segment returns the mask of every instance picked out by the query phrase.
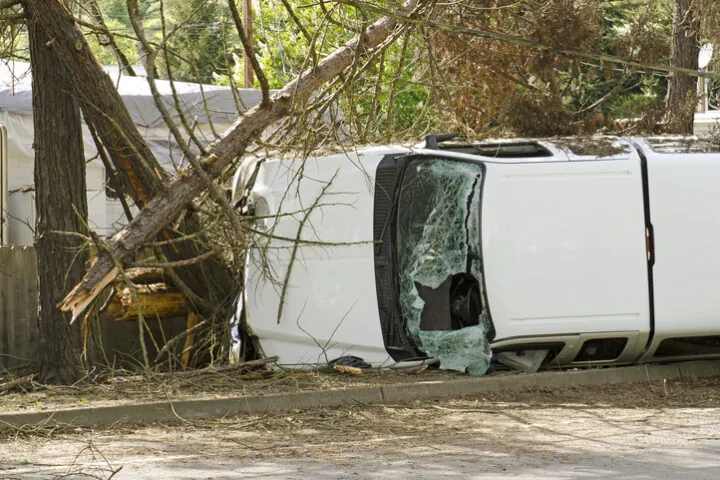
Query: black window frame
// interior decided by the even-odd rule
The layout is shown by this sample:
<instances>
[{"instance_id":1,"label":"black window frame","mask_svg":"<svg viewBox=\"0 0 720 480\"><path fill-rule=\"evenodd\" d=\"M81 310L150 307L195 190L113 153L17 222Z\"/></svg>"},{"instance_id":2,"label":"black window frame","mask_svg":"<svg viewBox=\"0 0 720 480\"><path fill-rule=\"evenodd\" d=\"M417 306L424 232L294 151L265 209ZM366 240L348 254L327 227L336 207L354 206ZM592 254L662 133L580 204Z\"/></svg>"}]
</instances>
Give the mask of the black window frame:
<instances>
[{"instance_id":1,"label":"black window frame","mask_svg":"<svg viewBox=\"0 0 720 480\"><path fill-rule=\"evenodd\" d=\"M373 223L374 259L377 298L382 335L386 350L395 361L404 361L426 357L409 337L403 324L399 300L400 293L396 249L398 204L405 175L410 164L418 160L440 159L480 165L483 174L481 179L479 203L480 207L479 235L480 241L478 247L479 253L483 300L489 325L487 336L489 343L494 340L496 332L488 299L482 242L482 220L484 205L484 190L487 173L486 163L480 160L459 158L438 151L431 153L391 154L382 158L376 169L374 192Z\"/></svg>"}]
</instances>

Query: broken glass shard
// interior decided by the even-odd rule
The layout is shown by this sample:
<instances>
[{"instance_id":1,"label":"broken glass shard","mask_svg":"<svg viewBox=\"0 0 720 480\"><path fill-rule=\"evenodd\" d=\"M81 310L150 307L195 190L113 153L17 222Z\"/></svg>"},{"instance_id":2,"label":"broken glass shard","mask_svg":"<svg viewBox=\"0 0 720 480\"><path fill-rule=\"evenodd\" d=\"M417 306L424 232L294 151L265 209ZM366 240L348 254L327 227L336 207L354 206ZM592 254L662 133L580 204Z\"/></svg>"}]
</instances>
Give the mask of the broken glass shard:
<instances>
[{"instance_id":1,"label":"broken glass shard","mask_svg":"<svg viewBox=\"0 0 720 480\"><path fill-rule=\"evenodd\" d=\"M480 250L480 209L483 167L474 163L445 159L423 158L412 161L405 172L399 198L397 220L397 260L400 289L400 309L405 327L410 337L426 355L439 358L442 368L482 374L489 368L491 356L488 339L490 324L487 310L483 304L482 280Z\"/></svg>"}]
</instances>

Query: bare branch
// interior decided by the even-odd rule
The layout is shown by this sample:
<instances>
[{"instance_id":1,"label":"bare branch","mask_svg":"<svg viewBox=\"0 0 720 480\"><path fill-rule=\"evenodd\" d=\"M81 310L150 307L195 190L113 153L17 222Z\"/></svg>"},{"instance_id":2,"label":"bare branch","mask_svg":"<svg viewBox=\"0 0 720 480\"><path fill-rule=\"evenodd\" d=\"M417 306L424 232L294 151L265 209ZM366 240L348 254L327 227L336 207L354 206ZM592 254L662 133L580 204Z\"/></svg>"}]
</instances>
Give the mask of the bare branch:
<instances>
[{"instance_id":1,"label":"bare branch","mask_svg":"<svg viewBox=\"0 0 720 480\"><path fill-rule=\"evenodd\" d=\"M117 59L121 67L131 76L137 76L126 55L124 54L115 41L114 36L109 30L105 22L104 17L97 0L89 0L88 3L90 9L90 13L95 21L105 32L101 34L104 38L104 44L110 47Z\"/></svg>"},{"instance_id":2,"label":"bare branch","mask_svg":"<svg viewBox=\"0 0 720 480\"><path fill-rule=\"evenodd\" d=\"M201 261L204 259L212 257L217 253L212 250L203 253L197 257L170 262L159 263L153 262L139 262L132 266L138 267L153 268L174 268L179 267L188 266Z\"/></svg>"},{"instance_id":3,"label":"bare branch","mask_svg":"<svg viewBox=\"0 0 720 480\"><path fill-rule=\"evenodd\" d=\"M198 323L182 332L169 340L168 340L156 356L154 362L155 364L159 363L168 352L172 349L182 340L191 335L193 335L198 332L204 328L208 325L208 320L203 320Z\"/></svg>"},{"instance_id":4,"label":"bare branch","mask_svg":"<svg viewBox=\"0 0 720 480\"><path fill-rule=\"evenodd\" d=\"M318 205L323 197L336 179L339 171L336 171L332 178L323 187L320 193L313 203L305 213L298 226L298 229L294 241L285 277L282 286L277 316L277 324L279 324L283 313L285 301L293 266L296 259L298 249L301 243L301 238L302 232L313 211Z\"/></svg>"},{"instance_id":5,"label":"bare branch","mask_svg":"<svg viewBox=\"0 0 720 480\"><path fill-rule=\"evenodd\" d=\"M266 77L254 53L253 47L250 43L245 32L241 18L234 0L228 0L228 4L239 36L247 57L251 63L254 72L261 86L262 100L261 105L266 105L270 102L269 85Z\"/></svg>"},{"instance_id":6,"label":"bare branch","mask_svg":"<svg viewBox=\"0 0 720 480\"><path fill-rule=\"evenodd\" d=\"M163 46L162 50L166 66L166 70L175 106L175 110L179 118L190 138L204 156L205 152L204 147L195 134L194 129L190 124L183 110L177 91L174 80L166 43L168 38L164 10L164 2L160 1L160 14L162 30L163 40L162 44ZM208 120L211 124L211 116L206 107ZM189 159L195 159L194 155L190 156L185 155ZM203 102L205 102L204 92L203 94Z\"/></svg>"},{"instance_id":7,"label":"bare branch","mask_svg":"<svg viewBox=\"0 0 720 480\"><path fill-rule=\"evenodd\" d=\"M228 131L208 148L209 155L203 159L203 166L212 178L220 177L237 157L243 154L250 143L269 126L291 112L295 106L308 100L312 94L353 64L358 52L368 52L398 34L398 21L389 17L384 17L368 27L364 35L356 37L328 56L314 68L305 72L289 83L266 103L253 108L240 117ZM72 311L75 318L88 306L99 292L96 287L111 280L118 274L114 258L126 263L133 257L135 250L155 237L165 226L176 218L189 202L201 193L206 185L205 181L197 171L183 171L164 194L155 196L128 226L113 236L108 246L112 253L102 252L86 275L83 281L74 288L59 305L64 311ZM418 4L418 0L408 0L403 7L405 11L413 10Z\"/></svg>"},{"instance_id":8,"label":"bare branch","mask_svg":"<svg viewBox=\"0 0 720 480\"><path fill-rule=\"evenodd\" d=\"M143 49L146 54L146 66L147 80L155 104L169 130L178 144L183 153L187 158L194 157L194 154L180 132L162 100L162 96L158 90L155 80L157 73L155 69L155 59L157 52L150 44L145 35L137 0L127 0L127 4L130 21Z\"/></svg>"},{"instance_id":9,"label":"bare branch","mask_svg":"<svg viewBox=\"0 0 720 480\"><path fill-rule=\"evenodd\" d=\"M313 61L313 66L317 65L317 55L314 44L315 40L314 36L311 36L294 11L288 0L281 0L288 14L306 39L308 41L310 50L309 53Z\"/></svg>"},{"instance_id":10,"label":"bare branch","mask_svg":"<svg viewBox=\"0 0 720 480\"><path fill-rule=\"evenodd\" d=\"M104 146L98 136L95 126L88 118L83 105L82 107L83 115L99 156L102 161L112 187L118 196L122 207L128 221L131 221L133 217L131 211L121 187L115 171L108 156Z\"/></svg>"},{"instance_id":11,"label":"bare branch","mask_svg":"<svg viewBox=\"0 0 720 480\"><path fill-rule=\"evenodd\" d=\"M392 112L399 81L404 68L404 63L406 59L408 46L410 38L410 35L406 33L404 37L399 60L396 72L391 84L388 103L387 105L385 141L389 143L391 139Z\"/></svg>"}]
</instances>

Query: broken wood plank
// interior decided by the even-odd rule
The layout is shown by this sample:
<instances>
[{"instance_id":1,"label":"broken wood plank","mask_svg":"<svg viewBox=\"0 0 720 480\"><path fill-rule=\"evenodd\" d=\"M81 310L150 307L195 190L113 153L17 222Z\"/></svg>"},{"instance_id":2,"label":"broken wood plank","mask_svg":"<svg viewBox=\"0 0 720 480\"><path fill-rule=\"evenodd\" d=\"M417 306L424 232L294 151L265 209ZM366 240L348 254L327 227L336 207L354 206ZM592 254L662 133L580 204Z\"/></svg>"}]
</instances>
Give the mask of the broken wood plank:
<instances>
[{"instance_id":1,"label":"broken wood plank","mask_svg":"<svg viewBox=\"0 0 720 480\"><path fill-rule=\"evenodd\" d=\"M38 374L29 374L6 383L0 384L0 394L8 393L9 392L21 388L21 387L31 383Z\"/></svg>"},{"instance_id":2,"label":"broken wood plank","mask_svg":"<svg viewBox=\"0 0 720 480\"><path fill-rule=\"evenodd\" d=\"M187 316L187 330L191 332L187 335L184 346L181 361L183 369L187 371L192 353L192 348L194 344L196 334L194 333L193 328L199 324L199 317L197 313L190 311Z\"/></svg>"},{"instance_id":3,"label":"broken wood plank","mask_svg":"<svg viewBox=\"0 0 720 480\"><path fill-rule=\"evenodd\" d=\"M169 279L166 278L163 269L152 267L136 267L125 270L125 275L128 280L135 284L150 284L163 283L167 284Z\"/></svg>"},{"instance_id":4,"label":"broken wood plank","mask_svg":"<svg viewBox=\"0 0 720 480\"><path fill-rule=\"evenodd\" d=\"M173 290L163 283L147 285L135 285L135 291L140 305L136 304L131 286L116 286L116 290L111 299L107 302L101 312L117 320L139 320L139 309L144 318L167 318L187 316L189 311L185 298L180 292Z\"/></svg>"}]
</instances>

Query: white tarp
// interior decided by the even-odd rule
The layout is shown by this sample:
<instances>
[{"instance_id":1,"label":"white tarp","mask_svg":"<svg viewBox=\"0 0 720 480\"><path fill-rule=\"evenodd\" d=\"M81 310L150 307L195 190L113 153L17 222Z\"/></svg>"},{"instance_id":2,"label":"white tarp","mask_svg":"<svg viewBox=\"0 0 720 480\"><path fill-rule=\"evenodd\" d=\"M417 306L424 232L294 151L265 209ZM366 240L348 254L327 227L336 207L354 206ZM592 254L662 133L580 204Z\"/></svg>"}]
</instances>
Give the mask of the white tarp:
<instances>
[{"instance_id":1,"label":"white tarp","mask_svg":"<svg viewBox=\"0 0 720 480\"><path fill-rule=\"evenodd\" d=\"M0 123L5 124L8 131L9 234L11 243L31 244L33 239L32 227L34 222L33 163L32 82L28 63L0 61ZM209 142L226 130L237 117L238 112L259 104L260 92L253 89L239 89L234 96L231 88L176 82L174 86L186 118L195 123L197 135ZM121 76L117 67L106 67L106 71L114 81L136 125L160 163L172 172L184 164L181 151L169 133L156 106L146 78ZM106 197L104 168L96 156L96 149L87 128L83 127L86 159L90 225L102 235L112 234L124 221L120 201ZM177 114L170 82L158 79L157 86L168 109L177 120Z\"/></svg>"},{"instance_id":2,"label":"white tarp","mask_svg":"<svg viewBox=\"0 0 720 480\"><path fill-rule=\"evenodd\" d=\"M212 123L224 124L232 123L240 112L259 103L260 91L253 89L237 89L237 99L229 87L180 82L174 82L174 87L180 103L186 116L191 120L197 118L197 124L207 124L209 119ZM135 125L151 128L165 125L156 106L146 79L142 77L120 76L116 67L106 67L106 71L113 80L130 113ZM0 62L0 109L17 114L32 115L31 73L28 63L18 62ZM171 82L157 79L156 86L168 109L177 118Z\"/></svg>"}]
</instances>

